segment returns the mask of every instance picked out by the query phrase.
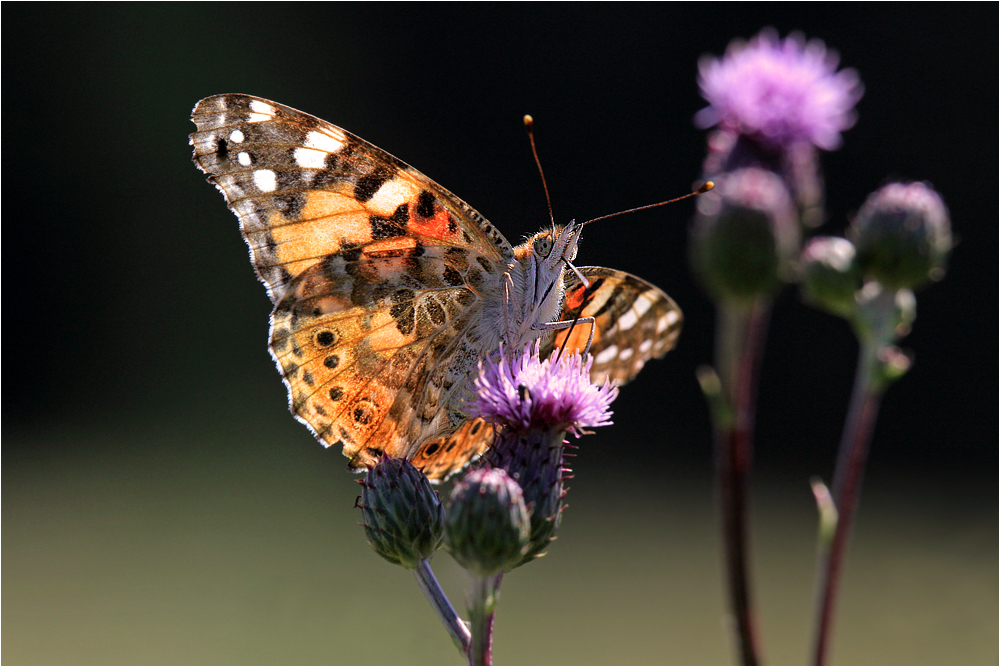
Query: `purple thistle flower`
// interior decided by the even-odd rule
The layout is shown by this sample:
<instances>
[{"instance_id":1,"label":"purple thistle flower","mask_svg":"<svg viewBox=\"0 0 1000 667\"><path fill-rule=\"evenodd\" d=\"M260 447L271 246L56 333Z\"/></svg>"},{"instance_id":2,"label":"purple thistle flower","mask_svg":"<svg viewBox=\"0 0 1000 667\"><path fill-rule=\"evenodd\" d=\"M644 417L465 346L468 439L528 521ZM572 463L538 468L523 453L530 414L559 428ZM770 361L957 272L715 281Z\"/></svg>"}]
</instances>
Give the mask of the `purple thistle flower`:
<instances>
[{"instance_id":1,"label":"purple thistle flower","mask_svg":"<svg viewBox=\"0 0 1000 667\"><path fill-rule=\"evenodd\" d=\"M854 107L864 90L854 69L836 70L839 57L819 40L804 41L802 35L795 33L780 41L774 29L766 29L748 43L739 40L730 43L724 58L703 57L699 65L699 84L703 96L710 104L696 115L695 124L704 129L718 124L721 129L751 137L774 149L785 149L805 141L827 151L840 147L841 132L855 125Z\"/></svg>"},{"instance_id":2,"label":"purple thistle flower","mask_svg":"<svg viewBox=\"0 0 1000 667\"><path fill-rule=\"evenodd\" d=\"M523 433L530 430L569 431L578 437L583 434L584 429L611 424L609 404L617 397L618 387L607 381L601 386L590 383L590 370L594 358L589 356L585 362L580 354L553 355L542 361L539 356L539 345L526 345L520 354L509 355L501 347L499 360L480 361L479 374L475 381L478 397L472 411L487 421Z\"/></svg>"}]
</instances>

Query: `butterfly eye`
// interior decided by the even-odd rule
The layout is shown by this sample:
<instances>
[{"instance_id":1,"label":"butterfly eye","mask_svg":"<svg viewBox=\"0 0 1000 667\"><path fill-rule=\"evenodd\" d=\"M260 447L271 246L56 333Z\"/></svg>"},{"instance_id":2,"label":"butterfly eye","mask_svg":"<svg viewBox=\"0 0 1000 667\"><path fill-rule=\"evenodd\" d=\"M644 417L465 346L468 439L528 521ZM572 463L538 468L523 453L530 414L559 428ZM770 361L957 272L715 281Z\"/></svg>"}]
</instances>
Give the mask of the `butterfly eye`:
<instances>
[{"instance_id":1,"label":"butterfly eye","mask_svg":"<svg viewBox=\"0 0 1000 667\"><path fill-rule=\"evenodd\" d=\"M552 248L552 240L547 236L538 236L533 243L533 249L536 254L544 258L548 256Z\"/></svg>"}]
</instances>

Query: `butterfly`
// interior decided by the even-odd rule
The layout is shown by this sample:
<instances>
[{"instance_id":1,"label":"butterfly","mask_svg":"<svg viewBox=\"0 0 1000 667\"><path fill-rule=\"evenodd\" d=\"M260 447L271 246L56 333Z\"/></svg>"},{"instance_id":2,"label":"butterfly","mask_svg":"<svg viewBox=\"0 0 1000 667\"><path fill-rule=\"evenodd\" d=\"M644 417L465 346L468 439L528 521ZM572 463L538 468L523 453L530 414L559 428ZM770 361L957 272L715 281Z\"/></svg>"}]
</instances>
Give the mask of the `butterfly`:
<instances>
[{"instance_id":1,"label":"butterfly","mask_svg":"<svg viewBox=\"0 0 1000 667\"><path fill-rule=\"evenodd\" d=\"M201 99L191 114L198 131L190 135L194 162L220 190L237 218L253 265L274 306L270 322L270 350L288 390L290 411L325 446L340 444L352 470L360 471L383 455L408 458L432 480L444 479L483 453L495 438L494 426L467 414L479 359L538 340L543 354L588 349L593 356L592 381L628 382L650 358L662 356L675 345L683 322L680 309L662 290L634 276L610 268L573 266L582 224L547 227L514 248L491 223L455 195L395 157L332 124L275 102L238 93Z\"/></svg>"}]
</instances>

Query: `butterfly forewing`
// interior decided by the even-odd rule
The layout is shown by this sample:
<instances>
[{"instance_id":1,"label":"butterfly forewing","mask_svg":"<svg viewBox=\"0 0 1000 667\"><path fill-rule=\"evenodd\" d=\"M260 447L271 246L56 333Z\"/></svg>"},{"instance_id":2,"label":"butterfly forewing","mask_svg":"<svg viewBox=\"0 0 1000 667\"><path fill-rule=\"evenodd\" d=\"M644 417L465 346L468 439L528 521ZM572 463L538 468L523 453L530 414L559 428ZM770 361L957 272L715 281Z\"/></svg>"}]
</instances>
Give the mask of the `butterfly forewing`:
<instances>
[{"instance_id":1,"label":"butterfly forewing","mask_svg":"<svg viewBox=\"0 0 1000 667\"><path fill-rule=\"evenodd\" d=\"M498 262L513 255L509 244L497 230L477 212L447 190L388 153L325 121L276 103L245 95L217 95L200 101L191 115L199 131L191 135L196 163L222 191L230 207L237 214L255 266L275 302L291 279L327 255L383 239L395 237L404 226L408 236L433 243L461 247Z\"/></svg>"}]
</instances>

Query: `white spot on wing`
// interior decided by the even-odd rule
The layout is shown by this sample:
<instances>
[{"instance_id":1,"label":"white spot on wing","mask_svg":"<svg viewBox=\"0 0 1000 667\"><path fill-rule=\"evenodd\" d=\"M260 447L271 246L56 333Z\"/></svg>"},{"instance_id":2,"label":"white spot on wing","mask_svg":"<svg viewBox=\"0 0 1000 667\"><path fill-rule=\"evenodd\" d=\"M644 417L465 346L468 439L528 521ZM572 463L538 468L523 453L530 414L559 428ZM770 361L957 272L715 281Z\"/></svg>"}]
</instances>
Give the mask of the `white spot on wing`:
<instances>
[{"instance_id":1,"label":"white spot on wing","mask_svg":"<svg viewBox=\"0 0 1000 667\"><path fill-rule=\"evenodd\" d=\"M631 328L639 319L635 312L630 309L623 314L617 321L617 325L620 330L625 331Z\"/></svg>"},{"instance_id":2,"label":"white spot on wing","mask_svg":"<svg viewBox=\"0 0 1000 667\"><path fill-rule=\"evenodd\" d=\"M248 153L241 151L238 155L238 159L239 163L243 166L251 166L251 159Z\"/></svg>"},{"instance_id":3,"label":"white spot on wing","mask_svg":"<svg viewBox=\"0 0 1000 667\"><path fill-rule=\"evenodd\" d=\"M676 310L671 310L660 317L657 322L656 333L661 333L671 326L677 323L679 319L679 315Z\"/></svg>"},{"instance_id":4,"label":"white spot on wing","mask_svg":"<svg viewBox=\"0 0 1000 667\"><path fill-rule=\"evenodd\" d=\"M602 364L612 361L618 354L618 349L616 345L612 345L603 350L595 356L595 363Z\"/></svg>"},{"instance_id":5,"label":"white spot on wing","mask_svg":"<svg viewBox=\"0 0 1000 667\"><path fill-rule=\"evenodd\" d=\"M344 146L346 137L334 137L318 131L312 131L307 135L304 146L332 153L338 153Z\"/></svg>"},{"instance_id":6,"label":"white spot on wing","mask_svg":"<svg viewBox=\"0 0 1000 667\"><path fill-rule=\"evenodd\" d=\"M250 103L250 111L261 114L274 115L277 114L275 108L268 104L259 100L252 100Z\"/></svg>"},{"instance_id":7,"label":"white spot on wing","mask_svg":"<svg viewBox=\"0 0 1000 667\"><path fill-rule=\"evenodd\" d=\"M630 348L624 348L619 355L619 359L625 361L629 359L633 354L633 350Z\"/></svg>"},{"instance_id":8,"label":"white spot on wing","mask_svg":"<svg viewBox=\"0 0 1000 667\"><path fill-rule=\"evenodd\" d=\"M368 209L378 214L387 217L391 216L400 205L416 199L418 193L410 183L401 179L395 178L384 183L374 195L365 205Z\"/></svg>"},{"instance_id":9,"label":"white spot on wing","mask_svg":"<svg viewBox=\"0 0 1000 667\"><path fill-rule=\"evenodd\" d=\"M246 139L242 131L238 129L233 130L229 136L229 140L235 143L241 143Z\"/></svg>"},{"instance_id":10,"label":"white spot on wing","mask_svg":"<svg viewBox=\"0 0 1000 667\"><path fill-rule=\"evenodd\" d=\"M638 317L642 317L654 303L654 299L646 295L650 292L644 292L638 296L632 307L635 311Z\"/></svg>"},{"instance_id":11,"label":"white spot on wing","mask_svg":"<svg viewBox=\"0 0 1000 667\"><path fill-rule=\"evenodd\" d=\"M304 168L311 168L320 169L324 167L326 153L320 151L301 147L294 150L294 158L297 165Z\"/></svg>"},{"instance_id":12,"label":"white spot on wing","mask_svg":"<svg viewBox=\"0 0 1000 667\"><path fill-rule=\"evenodd\" d=\"M275 171L265 169L257 170L253 173L254 184L262 192L273 192L277 187Z\"/></svg>"},{"instance_id":13,"label":"white spot on wing","mask_svg":"<svg viewBox=\"0 0 1000 667\"><path fill-rule=\"evenodd\" d=\"M646 339L640 344L639 349L640 353L645 354L652 348L653 343L652 339Z\"/></svg>"}]
</instances>

